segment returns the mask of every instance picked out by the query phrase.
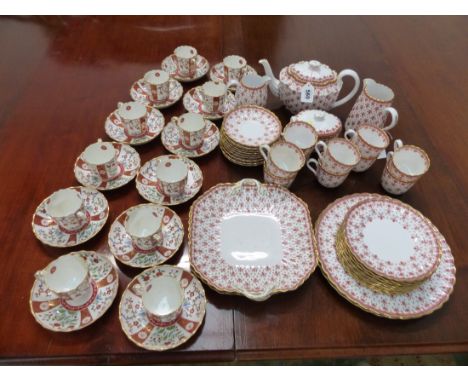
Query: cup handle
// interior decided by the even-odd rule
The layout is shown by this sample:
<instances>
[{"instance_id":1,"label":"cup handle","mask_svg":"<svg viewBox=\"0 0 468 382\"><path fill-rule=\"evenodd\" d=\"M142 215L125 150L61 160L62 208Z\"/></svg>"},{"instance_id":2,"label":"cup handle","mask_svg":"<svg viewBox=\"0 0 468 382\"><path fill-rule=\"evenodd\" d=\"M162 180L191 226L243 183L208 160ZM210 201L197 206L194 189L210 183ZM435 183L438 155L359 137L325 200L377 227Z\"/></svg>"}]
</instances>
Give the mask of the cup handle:
<instances>
[{"instance_id":1,"label":"cup handle","mask_svg":"<svg viewBox=\"0 0 468 382\"><path fill-rule=\"evenodd\" d=\"M315 150L319 158L322 159L323 154L324 153L320 152L326 150L327 146L327 145L324 141L320 141L316 143Z\"/></svg>"},{"instance_id":2,"label":"cup handle","mask_svg":"<svg viewBox=\"0 0 468 382\"><path fill-rule=\"evenodd\" d=\"M401 149L399 148L403 147L403 143L401 139L396 139L394 142L394 150Z\"/></svg>"},{"instance_id":3,"label":"cup handle","mask_svg":"<svg viewBox=\"0 0 468 382\"><path fill-rule=\"evenodd\" d=\"M330 108L334 108L343 104L347 102L357 93L360 83L360 79L358 75L354 70L350 69L344 69L339 73L338 77L338 81L342 81L343 77L349 76L353 78L354 80L354 86L352 90L345 96L339 100L335 101L335 103Z\"/></svg>"},{"instance_id":4,"label":"cup handle","mask_svg":"<svg viewBox=\"0 0 468 382\"><path fill-rule=\"evenodd\" d=\"M163 239L162 232L158 232L154 234L153 237L158 244L162 242Z\"/></svg>"},{"instance_id":5,"label":"cup handle","mask_svg":"<svg viewBox=\"0 0 468 382\"><path fill-rule=\"evenodd\" d=\"M232 87L235 87L237 91L237 87L241 84L240 83L237 79L233 79L231 80L227 83L227 87L228 89Z\"/></svg>"},{"instance_id":6,"label":"cup handle","mask_svg":"<svg viewBox=\"0 0 468 382\"><path fill-rule=\"evenodd\" d=\"M37 280L41 282L45 282L44 271L42 270L38 270L40 271L35 272L34 276L36 279Z\"/></svg>"},{"instance_id":7,"label":"cup handle","mask_svg":"<svg viewBox=\"0 0 468 382\"><path fill-rule=\"evenodd\" d=\"M259 148L261 154L265 161L268 161L269 155L271 150L270 146L266 144L262 144Z\"/></svg>"},{"instance_id":8,"label":"cup handle","mask_svg":"<svg viewBox=\"0 0 468 382\"><path fill-rule=\"evenodd\" d=\"M86 218L86 213L85 213L82 211L77 211L76 215L80 218Z\"/></svg>"},{"instance_id":9,"label":"cup handle","mask_svg":"<svg viewBox=\"0 0 468 382\"><path fill-rule=\"evenodd\" d=\"M175 116L174 115L171 119L171 122L177 126L179 125L179 117Z\"/></svg>"},{"instance_id":10,"label":"cup handle","mask_svg":"<svg viewBox=\"0 0 468 382\"><path fill-rule=\"evenodd\" d=\"M398 122L398 117L399 117L398 113L396 109L392 107L388 107L384 109L387 116L387 114L390 114L391 116L391 121L389 125L383 128L384 131L387 131L393 128Z\"/></svg>"},{"instance_id":11,"label":"cup handle","mask_svg":"<svg viewBox=\"0 0 468 382\"><path fill-rule=\"evenodd\" d=\"M118 102L117 105L118 110L119 109L123 106L123 102Z\"/></svg>"},{"instance_id":12,"label":"cup handle","mask_svg":"<svg viewBox=\"0 0 468 382\"><path fill-rule=\"evenodd\" d=\"M355 137L357 133L356 132L356 131L352 129L348 129L350 130L347 130L344 134L345 139L350 140Z\"/></svg>"},{"instance_id":13,"label":"cup handle","mask_svg":"<svg viewBox=\"0 0 468 382\"><path fill-rule=\"evenodd\" d=\"M319 164L317 160L313 158L312 158L308 160L306 164L307 168L316 176L317 176L317 172L318 166ZM315 164L316 168L313 167L312 164Z\"/></svg>"},{"instance_id":14,"label":"cup handle","mask_svg":"<svg viewBox=\"0 0 468 382\"><path fill-rule=\"evenodd\" d=\"M388 163L393 155L393 151L389 151L387 154L386 161Z\"/></svg>"}]
</instances>

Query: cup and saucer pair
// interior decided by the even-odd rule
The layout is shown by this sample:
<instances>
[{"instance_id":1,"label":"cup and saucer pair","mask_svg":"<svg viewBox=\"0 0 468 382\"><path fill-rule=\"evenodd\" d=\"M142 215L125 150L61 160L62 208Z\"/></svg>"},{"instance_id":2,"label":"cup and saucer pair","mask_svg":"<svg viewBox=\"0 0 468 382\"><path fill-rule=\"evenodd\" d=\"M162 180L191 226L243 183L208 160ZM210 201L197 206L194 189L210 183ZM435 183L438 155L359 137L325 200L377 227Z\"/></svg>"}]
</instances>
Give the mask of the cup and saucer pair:
<instances>
[{"instance_id":1,"label":"cup and saucer pair","mask_svg":"<svg viewBox=\"0 0 468 382\"><path fill-rule=\"evenodd\" d=\"M247 61L244 57L236 55L231 55L224 58L223 61L216 64L211 67L210 71L209 76L212 81L218 81L223 82L227 84L234 79L239 80L244 76L248 74L257 74L254 68L247 64Z\"/></svg>"},{"instance_id":2,"label":"cup and saucer pair","mask_svg":"<svg viewBox=\"0 0 468 382\"><path fill-rule=\"evenodd\" d=\"M198 86L187 91L183 98L183 103L185 108L188 112L201 114L205 119L212 120L222 119L225 115L236 107L236 100L234 95L222 81L209 81L201 86Z\"/></svg>"},{"instance_id":3,"label":"cup and saucer pair","mask_svg":"<svg viewBox=\"0 0 468 382\"><path fill-rule=\"evenodd\" d=\"M176 48L173 53L164 59L161 64L162 69L170 74L170 76L182 82L190 82L198 80L207 74L209 70L209 63L206 58L198 54L197 49L191 46L184 45Z\"/></svg>"},{"instance_id":4,"label":"cup and saucer pair","mask_svg":"<svg viewBox=\"0 0 468 382\"><path fill-rule=\"evenodd\" d=\"M167 207L150 203L134 206L121 213L113 223L109 231L108 244L113 255L121 262L129 266L139 268L146 268L162 264L174 255L180 247L183 241L184 233L184 228L180 217L173 211Z\"/></svg>"},{"instance_id":5,"label":"cup and saucer pair","mask_svg":"<svg viewBox=\"0 0 468 382\"><path fill-rule=\"evenodd\" d=\"M118 108L111 113L107 118L105 124L105 130L107 135L113 140L117 142L133 145L141 145L149 142L156 138L161 132L164 127L165 122L164 117L160 111L149 104L143 104L139 102L125 102L127 103L118 102Z\"/></svg>"},{"instance_id":6,"label":"cup and saucer pair","mask_svg":"<svg viewBox=\"0 0 468 382\"><path fill-rule=\"evenodd\" d=\"M69 247L84 243L92 238L102 229L106 222L109 214L109 206L107 201L102 193L94 189L79 186L62 189L55 192L42 201L34 212L32 220L32 229L34 234L38 240L47 245L54 247Z\"/></svg>"},{"instance_id":7,"label":"cup and saucer pair","mask_svg":"<svg viewBox=\"0 0 468 382\"><path fill-rule=\"evenodd\" d=\"M129 340L138 346L151 351L161 351L172 349L185 343L195 334L202 324L206 310L206 299L204 290L200 281L189 272L179 267L164 265L145 270L131 281L123 293L119 307L119 317L122 329Z\"/></svg>"},{"instance_id":8,"label":"cup and saucer pair","mask_svg":"<svg viewBox=\"0 0 468 382\"><path fill-rule=\"evenodd\" d=\"M162 109L170 107L180 100L183 94L183 87L176 79L172 78L168 72L164 70L152 70L145 73L144 77L135 82L131 87L130 91L130 95L133 100L152 106L158 109Z\"/></svg>"},{"instance_id":9,"label":"cup and saucer pair","mask_svg":"<svg viewBox=\"0 0 468 382\"><path fill-rule=\"evenodd\" d=\"M107 257L92 251L78 251L64 255L54 260L34 275L36 279L31 290L29 302L32 315L39 324L46 329L56 332L70 332L82 329L96 322L111 306L117 294L119 281L117 272Z\"/></svg>"},{"instance_id":10,"label":"cup and saucer pair","mask_svg":"<svg viewBox=\"0 0 468 382\"><path fill-rule=\"evenodd\" d=\"M152 159L144 164L140 169L136 178L136 187L140 195L149 202L168 206L181 204L189 200L195 196L201 188L203 180L203 176L201 170L197 164L188 158L178 155L164 155Z\"/></svg>"},{"instance_id":11,"label":"cup and saucer pair","mask_svg":"<svg viewBox=\"0 0 468 382\"><path fill-rule=\"evenodd\" d=\"M178 117L173 117L169 123L165 127L161 135L161 139L162 143L167 150L172 153L189 158L194 158L203 156L214 150L218 146L220 139L219 128L212 122L203 118L200 114L190 113L186 113Z\"/></svg>"},{"instance_id":12,"label":"cup and saucer pair","mask_svg":"<svg viewBox=\"0 0 468 382\"><path fill-rule=\"evenodd\" d=\"M75 176L79 183L87 187L95 188L99 190L106 191L118 188L123 186L130 182L136 175L140 166L140 157L137 151L129 145L117 142L103 142L100 138L97 142L90 145L82 152L75 162L74 169Z\"/></svg>"}]
</instances>

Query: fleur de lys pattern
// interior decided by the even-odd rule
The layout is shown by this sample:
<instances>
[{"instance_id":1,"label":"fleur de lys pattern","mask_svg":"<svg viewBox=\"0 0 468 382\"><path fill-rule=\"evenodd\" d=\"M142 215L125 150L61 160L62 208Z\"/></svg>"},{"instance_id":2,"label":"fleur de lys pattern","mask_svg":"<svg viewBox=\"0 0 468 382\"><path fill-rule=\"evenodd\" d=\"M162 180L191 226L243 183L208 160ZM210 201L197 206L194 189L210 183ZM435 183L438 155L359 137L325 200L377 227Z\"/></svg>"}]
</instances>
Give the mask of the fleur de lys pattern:
<instances>
[{"instance_id":1,"label":"fleur de lys pattern","mask_svg":"<svg viewBox=\"0 0 468 382\"><path fill-rule=\"evenodd\" d=\"M432 224L431 226L442 249L442 257L439 265L435 272L415 289L407 293L391 295L376 292L360 284L345 271L338 258L335 248L336 235L348 211L359 202L372 199L382 200L393 200L376 194L353 194L337 200L328 206L321 214L316 224L316 232L320 265L323 274L340 295L355 305L370 313L392 319L410 319L427 315L440 308L449 298L455 283L455 275L456 271L452 254L448 245L441 233Z\"/></svg>"},{"instance_id":2,"label":"fleur de lys pattern","mask_svg":"<svg viewBox=\"0 0 468 382\"><path fill-rule=\"evenodd\" d=\"M116 258L123 263L132 267L145 268L151 267L165 262L176 253L183 241L184 231L182 221L176 213L167 207L151 204L145 204L150 208L159 216L163 216L162 221L162 231L163 239L162 243L152 250L148 251L142 251L133 245L132 239L125 229L125 221L129 213L139 206L134 206L120 214L111 226L108 239L109 246L111 251Z\"/></svg>"},{"instance_id":3,"label":"fleur de lys pattern","mask_svg":"<svg viewBox=\"0 0 468 382\"><path fill-rule=\"evenodd\" d=\"M105 130L107 135L116 142L125 143L132 145L140 145L149 142L158 136L163 129L165 121L163 115L159 110L150 106L147 106L147 117L146 121L147 133L140 137L130 137L126 134L123 123L116 110L107 117L105 124Z\"/></svg>"},{"instance_id":4,"label":"fleur de lys pattern","mask_svg":"<svg viewBox=\"0 0 468 382\"><path fill-rule=\"evenodd\" d=\"M174 53L164 59L161 64L161 68L168 73L174 78L181 82L189 82L197 80L206 75L209 70L209 62L202 56L198 55L196 65L197 67L195 71L194 76L190 77L186 76L181 76L178 70L176 59Z\"/></svg>"},{"instance_id":5,"label":"fleur de lys pattern","mask_svg":"<svg viewBox=\"0 0 468 382\"><path fill-rule=\"evenodd\" d=\"M270 144L278 139L282 130L282 125L278 118L271 112L264 108L256 106L241 106L228 114L223 122L223 127L227 136L239 144L247 146L259 146L263 144ZM248 124L252 127L253 122L255 125L255 132L252 128L245 128L241 125Z\"/></svg>"},{"instance_id":6,"label":"fleur de lys pattern","mask_svg":"<svg viewBox=\"0 0 468 382\"><path fill-rule=\"evenodd\" d=\"M410 182L404 182L396 178L389 170L390 166L388 162L383 171L381 182L382 187L389 193L396 195L400 195L406 192L416 183L417 179Z\"/></svg>"},{"instance_id":7,"label":"fleur de lys pattern","mask_svg":"<svg viewBox=\"0 0 468 382\"><path fill-rule=\"evenodd\" d=\"M232 110L236 107L236 102L235 97L229 90L227 94L225 102L221 106L221 112L214 113L206 111L203 105L202 97L200 93L201 86L193 88L186 92L183 98L183 104L185 109L189 112L201 114L205 119L211 120L215 120L222 119L226 113Z\"/></svg>"},{"instance_id":8,"label":"fleur de lys pattern","mask_svg":"<svg viewBox=\"0 0 468 382\"><path fill-rule=\"evenodd\" d=\"M428 221L410 207L396 200L372 200L357 205L351 209L345 222L345 238L351 250L358 260L374 272L387 278L399 281L411 281L425 279L434 271L439 262L441 253L434 231ZM366 242L364 233L369 224L377 224L384 221L391 221L409 234L413 243L411 253L407 252L408 258L397 262L380 258L378 254L371 251Z\"/></svg>"},{"instance_id":9,"label":"fleur de lys pattern","mask_svg":"<svg viewBox=\"0 0 468 382\"><path fill-rule=\"evenodd\" d=\"M137 151L129 145L116 142L111 143L119 152L117 160L122 170L121 174L117 178L107 181L103 181L95 171L91 170L82 158L78 157L75 163L74 168L75 177L82 185L104 191L118 188L123 186L130 182L135 177L140 166L140 157Z\"/></svg>"},{"instance_id":10,"label":"fleur de lys pattern","mask_svg":"<svg viewBox=\"0 0 468 382\"><path fill-rule=\"evenodd\" d=\"M220 292L243 294L259 294L271 289L273 293L283 292L296 289L308 278L315 268L317 263L313 230L307 205L299 198L284 188L273 184L263 184L258 188L252 185L244 185L239 188L230 184L219 184L210 189L194 202L191 209L189 221L189 247L190 263L198 275L211 287ZM225 216L252 213L270 215L279 221L281 229L281 240L282 252L281 261L274 265L234 265L227 263L220 253L221 222Z\"/></svg>"},{"instance_id":11,"label":"fleur de lys pattern","mask_svg":"<svg viewBox=\"0 0 468 382\"><path fill-rule=\"evenodd\" d=\"M87 303L80 307L69 308L66 302L62 301L57 295L49 290L43 282L36 280L32 288L30 298L30 306L31 312L38 323L46 329L57 332L69 332L82 329L92 324L104 314L112 304L117 294L119 281L117 272L108 259L104 256L91 251L80 251L72 253L84 258L88 265L95 292Z\"/></svg>"},{"instance_id":12,"label":"fleur de lys pattern","mask_svg":"<svg viewBox=\"0 0 468 382\"><path fill-rule=\"evenodd\" d=\"M153 158L153 159L147 162L141 167L136 180L136 186L138 191L143 198L153 203L164 205L174 205L183 203L189 200L195 196L202 186L203 178L201 170L197 164L191 160L185 157L181 157L186 163L188 167L188 178L184 193L176 196L168 196L163 194L161 190L161 186L156 176L156 170L158 162L165 156Z\"/></svg>"},{"instance_id":13,"label":"fleur de lys pattern","mask_svg":"<svg viewBox=\"0 0 468 382\"><path fill-rule=\"evenodd\" d=\"M32 223L33 232L38 239L45 244L55 247L71 247L85 242L95 236L103 227L107 220L109 212L108 202L102 193L94 189L79 186L73 188L80 192L80 196L83 202L85 210L89 216L89 222L77 232L64 232L51 217L47 213L45 207L49 197L40 203L33 216Z\"/></svg>"},{"instance_id":14,"label":"fleur de lys pattern","mask_svg":"<svg viewBox=\"0 0 468 382\"><path fill-rule=\"evenodd\" d=\"M132 280L128 285L122 296L119 311L119 317L122 328L128 339L138 346L148 350L161 351L174 348L184 343L195 334L204 319L206 304L205 292L199 280L190 273L178 267L164 265L154 267L146 270ZM143 306L141 297L136 293L134 288L136 284L147 285L156 277L171 277L179 281L184 293L184 301L181 314L174 324L167 326L157 326L148 320L148 316Z\"/></svg>"},{"instance_id":15,"label":"fleur de lys pattern","mask_svg":"<svg viewBox=\"0 0 468 382\"><path fill-rule=\"evenodd\" d=\"M205 121L206 128L202 145L195 149L189 149L182 145L181 142L180 131L176 124L169 122L164 129L161 135L161 140L165 148L171 153L189 158L193 158L200 157L209 153L215 149L218 145L220 140L220 136L219 131L216 125L210 121Z\"/></svg>"},{"instance_id":16,"label":"fleur de lys pattern","mask_svg":"<svg viewBox=\"0 0 468 382\"><path fill-rule=\"evenodd\" d=\"M130 90L130 95L133 100L152 106L158 109L163 109L171 106L181 99L183 92L183 87L178 81L174 79L170 79L169 84L169 96L166 100L158 102L151 101L150 95L151 96L150 92L143 79L138 79L132 86Z\"/></svg>"},{"instance_id":17,"label":"fleur de lys pattern","mask_svg":"<svg viewBox=\"0 0 468 382\"><path fill-rule=\"evenodd\" d=\"M366 92L362 91L352 108L345 122L345 129L356 129L359 125L366 124L374 125L383 128L386 120L386 115L385 108L390 107L393 101L386 102L376 101L367 96Z\"/></svg>"}]
</instances>

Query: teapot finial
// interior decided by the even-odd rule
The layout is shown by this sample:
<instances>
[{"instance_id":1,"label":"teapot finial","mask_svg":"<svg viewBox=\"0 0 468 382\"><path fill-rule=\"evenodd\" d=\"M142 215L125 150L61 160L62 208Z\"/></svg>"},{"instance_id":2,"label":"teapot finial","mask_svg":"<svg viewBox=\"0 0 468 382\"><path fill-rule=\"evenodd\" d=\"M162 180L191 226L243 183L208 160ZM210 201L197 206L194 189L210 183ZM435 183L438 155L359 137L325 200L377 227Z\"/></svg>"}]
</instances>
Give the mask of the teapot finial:
<instances>
[{"instance_id":1,"label":"teapot finial","mask_svg":"<svg viewBox=\"0 0 468 382\"><path fill-rule=\"evenodd\" d=\"M326 114L325 112L321 110L316 110L318 111L315 111L314 115L314 119L317 121L323 121L325 118Z\"/></svg>"},{"instance_id":2,"label":"teapot finial","mask_svg":"<svg viewBox=\"0 0 468 382\"><path fill-rule=\"evenodd\" d=\"M309 60L309 65L311 68L311 69L316 71L320 70L320 68L322 64L317 60L311 60L310 62Z\"/></svg>"}]
</instances>

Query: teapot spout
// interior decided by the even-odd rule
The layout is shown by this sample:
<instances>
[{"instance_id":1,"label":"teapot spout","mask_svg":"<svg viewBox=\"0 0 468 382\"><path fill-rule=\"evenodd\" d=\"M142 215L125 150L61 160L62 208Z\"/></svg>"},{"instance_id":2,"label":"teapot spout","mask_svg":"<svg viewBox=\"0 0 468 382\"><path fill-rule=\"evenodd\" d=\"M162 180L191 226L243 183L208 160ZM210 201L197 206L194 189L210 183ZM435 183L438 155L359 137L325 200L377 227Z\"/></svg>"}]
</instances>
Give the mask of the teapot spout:
<instances>
[{"instance_id":1,"label":"teapot spout","mask_svg":"<svg viewBox=\"0 0 468 382\"><path fill-rule=\"evenodd\" d=\"M272 94L278 97L279 95L279 87L280 81L274 77L271 67L269 63L266 59L261 59L260 58L259 63L264 67L265 73L270 79L269 83L269 87Z\"/></svg>"}]
</instances>

